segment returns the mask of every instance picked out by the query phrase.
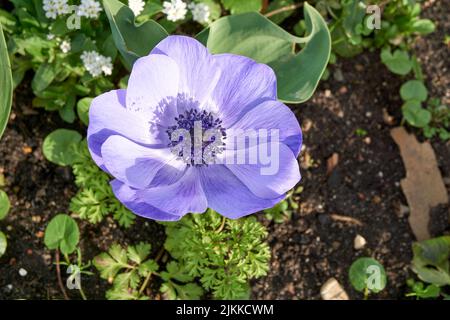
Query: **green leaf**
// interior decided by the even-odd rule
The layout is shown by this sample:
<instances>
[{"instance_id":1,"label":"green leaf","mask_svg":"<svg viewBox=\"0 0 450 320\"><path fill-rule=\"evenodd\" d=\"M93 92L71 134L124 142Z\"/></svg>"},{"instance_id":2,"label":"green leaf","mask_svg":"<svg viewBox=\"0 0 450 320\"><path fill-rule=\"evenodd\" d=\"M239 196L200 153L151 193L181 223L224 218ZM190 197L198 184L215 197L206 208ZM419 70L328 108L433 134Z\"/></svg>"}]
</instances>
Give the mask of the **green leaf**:
<instances>
[{"instance_id":1,"label":"green leaf","mask_svg":"<svg viewBox=\"0 0 450 320\"><path fill-rule=\"evenodd\" d=\"M330 36L326 23L317 11L305 2L304 11L308 36L301 38L291 35L265 17L255 12L223 17L212 24L197 36L198 40L205 44L213 54L220 53L232 53L246 56L262 63L269 64L274 70L277 76L279 99L286 102L300 103L309 99L313 93L325 69L329 59L331 46ZM296 44L305 44L299 54L292 51Z\"/></svg>"},{"instance_id":2,"label":"green leaf","mask_svg":"<svg viewBox=\"0 0 450 320\"><path fill-rule=\"evenodd\" d=\"M392 54L389 48L386 48L381 51L381 58L382 62L386 65L389 70L395 74L404 75L408 74L412 70L413 64L407 52L402 50L398 49Z\"/></svg>"},{"instance_id":3,"label":"green leaf","mask_svg":"<svg viewBox=\"0 0 450 320\"><path fill-rule=\"evenodd\" d=\"M35 74L32 81L32 86L33 92L37 94L41 92L47 88L52 82L55 78L57 74L57 69L55 63L44 63L40 65Z\"/></svg>"},{"instance_id":4,"label":"green leaf","mask_svg":"<svg viewBox=\"0 0 450 320\"><path fill-rule=\"evenodd\" d=\"M108 251L109 252L104 252L94 258L93 261L94 266L100 271L102 278L110 280L114 278L121 269L129 267L128 262L127 251L117 244L113 244Z\"/></svg>"},{"instance_id":5,"label":"green leaf","mask_svg":"<svg viewBox=\"0 0 450 320\"><path fill-rule=\"evenodd\" d=\"M0 190L0 220L3 220L7 215L10 209L10 202L6 193L2 190Z\"/></svg>"},{"instance_id":6,"label":"green leaf","mask_svg":"<svg viewBox=\"0 0 450 320\"><path fill-rule=\"evenodd\" d=\"M0 88L1 92L0 97L0 139L5 129L9 118L12 102L13 84L10 61L9 60L8 51L3 33L2 26L0 22Z\"/></svg>"},{"instance_id":7,"label":"green leaf","mask_svg":"<svg viewBox=\"0 0 450 320\"><path fill-rule=\"evenodd\" d=\"M249 12L254 11L259 11L261 8L262 3L261 0L221 0L222 3L225 9L229 10L232 14L237 14Z\"/></svg>"},{"instance_id":8,"label":"green leaf","mask_svg":"<svg viewBox=\"0 0 450 320\"><path fill-rule=\"evenodd\" d=\"M86 97L78 101L77 106L77 112L78 116L84 125L85 123L86 127L89 123L89 111L90 105L93 99L94 98Z\"/></svg>"},{"instance_id":9,"label":"green leaf","mask_svg":"<svg viewBox=\"0 0 450 320\"><path fill-rule=\"evenodd\" d=\"M134 246L128 246L127 251L128 258L132 261L138 264L139 264L145 260L150 253L151 249L151 245L146 243L140 243Z\"/></svg>"},{"instance_id":10,"label":"green leaf","mask_svg":"<svg viewBox=\"0 0 450 320\"><path fill-rule=\"evenodd\" d=\"M350 282L355 289L360 292L364 292L366 289L372 292L377 293L381 291L385 288L387 280L384 268L378 261L372 258L365 257L359 258L351 265L349 272L349 278Z\"/></svg>"},{"instance_id":11,"label":"green leaf","mask_svg":"<svg viewBox=\"0 0 450 320\"><path fill-rule=\"evenodd\" d=\"M74 219L69 216L65 214L59 214L53 218L48 225L45 231L44 242L48 249L60 249L63 254L70 254L75 251L79 241L79 230L77 224Z\"/></svg>"},{"instance_id":12,"label":"green leaf","mask_svg":"<svg viewBox=\"0 0 450 320\"><path fill-rule=\"evenodd\" d=\"M117 48L121 54L128 68L131 68L135 60L148 54L154 46L168 35L165 29L156 22L152 20L149 20L140 24L135 24L134 15L130 8L117 0L103 0L103 5L110 24L111 29L114 42Z\"/></svg>"},{"instance_id":13,"label":"green leaf","mask_svg":"<svg viewBox=\"0 0 450 320\"><path fill-rule=\"evenodd\" d=\"M419 242L413 244L413 252L414 254L412 266L413 271L416 272L420 279L426 282L434 284L438 286L450 285L449 261L450 253L450 236L444 236Z\"/></svg>"},{"instance_id":14,"label":"green leaf","mask_svg":"<svg viewBox=\"0 0 450 320\"><path fill-rule=\"evenodd\" d=\"M7 239L4 233L0 231L0 256L1 258L6 251L7 245Z\"/></svg>"},{"instance_id":15,"label":"green leaf","mask_svg":"<svg viewBox=\"0 0 450 320\"><path fill-rule=\"evenodd\" d=\"M71 165L76 159L74 151L74 147L82 140L82 136L77 132L73 130L63 129L57 129L51 133L44 139L43 146L43 153L47 160L54 163L62 166Z\"/></svg>"},{"instance_id":16,"label":"green leaf","mask_svg":"<svg viewBox=\"0 0 450 320\"><path fill-rule=\"evenodd\" d=\"M422 81L416 80L410 80L402 85L400 90L400 94L403 100L405 101L412 100L416 100L422 102L427 100L428 94L427 88L425 86Z\"/></svg>"},{"instance_id":17,"label":"green leaf","mask_svg":"<svg viewBox=\"0 0 450 320\"><path fill-rule=\"evenodd\" d=\"M414 21L411 26L411 30L412 32L416 32L420 34L425 35L431 33L435 31L435 25L431 20L427 19L420 19L415 21Z\"/></svg>"},{"instance_id":18,"label":"green leaf","mask_svg":"<svg viewBox=\"0 0 450 320\"><path fill-rule=\"evenodd\" d=\"M403 116L410 125L421 128L425 127L426 125L430 123L432 116L430 112L422 107L420 101L414 100L408 100L403 104L402 109Z\"/></svg>"}]
</instances>

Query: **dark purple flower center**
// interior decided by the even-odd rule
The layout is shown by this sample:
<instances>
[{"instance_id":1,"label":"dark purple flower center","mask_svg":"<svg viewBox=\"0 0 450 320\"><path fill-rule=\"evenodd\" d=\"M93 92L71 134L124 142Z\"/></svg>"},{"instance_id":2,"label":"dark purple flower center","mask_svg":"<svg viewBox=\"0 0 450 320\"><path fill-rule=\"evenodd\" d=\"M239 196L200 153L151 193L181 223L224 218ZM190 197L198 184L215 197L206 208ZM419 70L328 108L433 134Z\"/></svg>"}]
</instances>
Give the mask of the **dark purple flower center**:
<instances>
[{"instance_id":1,"label":"dark purple flower center","mask_svg":"<svg viewBox=\"0 0 450 320\"><path fill-rule=\"evenodd\" d=\"M222 125L222 121L211 113L204 110L200 111L195 108L192 108L175 118L176 124L170 127L166 130L170 140L169 147L172 148L172 152L176 154L189 165L200 166L211 164L218 154L222 153L225 147L226 130ZM188 150L180 148L182 143Z\"/></svg>"}]
</instances>

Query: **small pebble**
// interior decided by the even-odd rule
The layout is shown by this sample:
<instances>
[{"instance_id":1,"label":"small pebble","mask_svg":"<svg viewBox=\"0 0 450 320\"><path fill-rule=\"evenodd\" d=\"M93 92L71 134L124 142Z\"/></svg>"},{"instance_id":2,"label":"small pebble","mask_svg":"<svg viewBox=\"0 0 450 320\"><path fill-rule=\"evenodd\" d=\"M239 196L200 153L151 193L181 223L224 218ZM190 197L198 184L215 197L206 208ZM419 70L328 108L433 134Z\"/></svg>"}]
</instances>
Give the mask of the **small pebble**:
<instances>
[{"instance_id":1,"label":"small pebble","mask_svg":"<svg viewBox=\"0 0 450 320\"><path fill-rule=\"evenodd\" d=\"M360 235L358 233L354 239L354 249L359 250L363 248L367 243L366 239Z\"/></svg>"},{"instance_id":2,"label":"small pebble","mask_svg":"<svg viewBox=\"0 0 450 320\"><path fill-rule=\"evenodd\" d=\"M19 274L21 277L25 277L28 273L26 269L22 268L19 269Z\"/></svg>"},{"instance_id":3,"label":"small pebble","mask_svg":"<svg viewBox=\"0 0 450 320\"><path fill-rule=\"evenodd\" d=\"M323 284L320 290L320 293L323 300L349 300L349 298L346 292L335 278L330 278Z\"/></svg>"}]
</instances>

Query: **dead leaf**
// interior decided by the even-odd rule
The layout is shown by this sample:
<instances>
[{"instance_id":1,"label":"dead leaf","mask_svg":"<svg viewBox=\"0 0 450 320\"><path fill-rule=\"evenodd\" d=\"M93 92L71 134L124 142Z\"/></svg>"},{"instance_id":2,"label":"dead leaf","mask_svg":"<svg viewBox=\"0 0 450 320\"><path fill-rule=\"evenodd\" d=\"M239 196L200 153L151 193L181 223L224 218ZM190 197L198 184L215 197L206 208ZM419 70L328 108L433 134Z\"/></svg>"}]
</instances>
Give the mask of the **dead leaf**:
<instances>
[{"instance_id":1,"label":"dead leaf","mask_svg":"<svg viewBox=\"0 0 450 320\"><path fill-rule=\"evenodd\" d=\"M339 154L337 153L333 153L332 156L327 159L327 175L330 175L335 168L338 164L339 160Z\"/></svg>"},{"instance_id":2,"label":"dead leaf","mask_svg":"<svg viewBox=\"0 0 450 320\"><path fill-rule=\"evenodd\" d=\"M429 142L419 143L413 134L408 134L403 127L398 127L391 130L391 135L396 143L399 147L401 156L406 170L406 178L401 180L401 186L410 208L409 222L413 232L418 240L420 241L431 238L428 228L430 218L430 209L438 205L448 203L449 199L441 174L439 170L435 154Z\"/></svg>"}]
</instances>

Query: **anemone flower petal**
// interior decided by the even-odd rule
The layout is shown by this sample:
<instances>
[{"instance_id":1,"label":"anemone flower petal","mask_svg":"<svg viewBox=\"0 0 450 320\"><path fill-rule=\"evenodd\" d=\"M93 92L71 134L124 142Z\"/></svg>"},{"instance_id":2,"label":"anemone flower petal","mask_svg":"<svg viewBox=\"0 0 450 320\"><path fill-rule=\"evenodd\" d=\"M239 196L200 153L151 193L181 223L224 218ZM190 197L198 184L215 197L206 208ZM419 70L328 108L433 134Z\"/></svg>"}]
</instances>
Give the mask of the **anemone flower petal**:
<instances>
[{"instance_id":1,"label":"anemone flower petal","mask_svg":"<svg viewBox=\"0 0 450 320\"><path fill-rule=\"evenodd\" d=\"M148 121L140 115L126 109L125 104L126 90L120 89L107 92L97 97L92 101L89 112L89 117L90 121L87 134L88 145L93 159L97 164L104 169L103 161L101 153L101 145L112 135L121 135L139 144L158 146L163 142L151 133Z\"/></svg>"},{"instance_id":2,"label":"anemone flower petal","mask_svg":"<svg viewBox=\"0 0 450 320\"><path fill-rule=\"evenodd\" d=\"M207 200L200 181L198 170L192 167L191 167L186 170L184 175L176 182L170 185L146 189L137 191L138 196L143 199L147 203L157 208L178 216L182 216L190 212L195 213L201 213L205 212L208 206Z\"/></svg>"},{"instance_id":3,"label":"anemone flower petal","mask_svg":"<svg viewBox=\"0 0 450 320\"><path fill-rule=\"evenodd\" d=\"M138 195L137 191L131 188L122 182L118 180L111 180L111 186L114 194L119 201L124 204L124 206L136 214L143 217L160 221L174 221L179 220L182 216L173 215L162 210L156 208L147 203L141 198Z\"/></svg>"},{"instance_id":4,"label":"anemone flower petal","mask_svg":"<svg viewBox=\"0 0 450 320\"><path fill-rule=\"evenodd\" d=\"M262 144L241 150L234 150L227 153L226 157L230 157L234 161L225 162L225 166L255 195L262 198L277 198L284 194L294 187L300 180L300 175L299 166L296 158L289 147L281 143L275 142L273 143ZM243 151L243 158L249 158L250 153L256 157L253 163L248 163L239 164L236 159L239 157L235 154Z\"/></svg>"},{"instance_id":5,"label":"anemone flower petal","mask_svg":"<svg viewBox=\"0 0 450 320\"><path fill-rule=\"evenodd\" d=\"M223 165L215 165L211 166L199 168L203 188L208 202L208 206L222 215L228 218L235 219L272 207L277 203L284 199L285 195L280 196L272 199L266 199L258 197L227 168Z\"/></svg>"},{"instance_id":6,"label":"anemone flower petal","mask_svg":"<svg viewBox=\"0 0 450 320\"><path fill-rule=\"evenodd\" d=\"M178 92L180 73L179 67L175 61L166 55L152 54L147 56L140 58L135 62L129 79L126 98L126 105L128 109L142 114L151 122L157 121L161 124L169 126L177 115L176 105L171 100L176 96Z\"/></svg>"},{"instance_id":7,"label":"anemone flower petal","mask_svg":"<svg viewBox=\"0 0 450 320\"><path fill-rule=\"evenodd\" d=\"M105 166L112 176L121 181L134 188L142 189L148 187L160 169L166 166L170 166L171 168L180 172L184 171L186 164L180 160L171 152L169 148L156 149L152 148L148 148L137 144L121 136L114 135L109 137L102 146L101 150Z\"/></svg>"},{"instance_id":8,"label":"anemone flower petal","mask_svg":"<svg viewBox=\"0 0 450 320\"><path fill-rule=\"evenodd\" d=\"M278 130L279 140L289 146L295 156L298 156L301 148L302 140L302 134L300 126L293 112L285 105L279 101L269 100L262 103L249 111L245 114L233 125L231 129L236 130L251 131L253 130L266 129L270 135L270 130Z\"/></svg>"},{"instance_id":9,"label":"anemone flower petal","mask_svg":"<svg viewBox=\"0 0 450 320\"><path fill-rule=\"evenodd\" d=\"M220 78L221 70L205 46L193 38L182 36L168 36L163 40L152 50L151 54L164 54L175 60L180 71L180 79L178 93L187 95L187 97L193 97L198 102L201 109L209 109L209 111L217 111L217 106L210 103L210 95L216 86ZM179 105L179 114L185 111L183 105Z\"/></svg>"},{"instance_id":10,"label":"anemone flower petal","mask_svg":"<svg viewBox=\"0 0 450 320\"><path fill-rule=\"evenodd\" d=\"M212 94L214 101L221 107L219 113L225 127L231 127L244 114L262 102L268 99L277 100L277 90L276 77L274 71L268 66L257 62L249 58L231 54L219 54L213 56L215 61L218 63L222 70L220 79Z\"/></svg>"}]
</instances>

